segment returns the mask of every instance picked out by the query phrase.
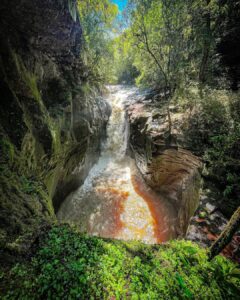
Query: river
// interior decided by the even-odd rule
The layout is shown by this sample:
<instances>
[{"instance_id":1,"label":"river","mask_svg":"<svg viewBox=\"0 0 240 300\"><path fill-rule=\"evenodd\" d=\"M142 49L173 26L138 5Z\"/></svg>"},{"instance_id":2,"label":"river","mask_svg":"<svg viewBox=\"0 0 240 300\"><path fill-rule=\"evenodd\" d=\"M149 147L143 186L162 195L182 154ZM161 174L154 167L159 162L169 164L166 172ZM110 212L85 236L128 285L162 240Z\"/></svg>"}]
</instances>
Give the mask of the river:
<instances>
[{"instance_id":1,"label":"river","mask_svg":"<svg viewBox=\"0 0 240 300\"><path fill-rule=\"evenodd\" d=\"M110 91L109 95L107 99L112 108L112 113L109 120L107 128L107 138L102 147L102 152L98 161L91 170L83 185L69 195L62 204L57 214L58 219L62 222L68 222L77 225L81 231L86 232L92 235L125 240L140 240L146 243L154 244L163 242L168 240L174 236L174 211L169 203L153 191L145 184L136 167L135 162L127 153L129 133L128 123L126 117L125 104L129 97L137 91L133 88L129 88L121 86L109 87Z\"/></svg>"}]
</instances>

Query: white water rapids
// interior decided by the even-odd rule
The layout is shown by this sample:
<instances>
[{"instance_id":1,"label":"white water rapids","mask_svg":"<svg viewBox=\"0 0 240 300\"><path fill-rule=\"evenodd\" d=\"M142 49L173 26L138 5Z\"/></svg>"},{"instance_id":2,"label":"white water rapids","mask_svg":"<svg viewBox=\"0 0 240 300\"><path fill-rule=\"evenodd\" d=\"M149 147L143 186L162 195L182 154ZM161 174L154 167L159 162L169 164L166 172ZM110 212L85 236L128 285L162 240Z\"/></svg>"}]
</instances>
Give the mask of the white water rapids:
<instances>
[{"instance_id":1,"label":"white water rapids","mask_svg":"<svg viewBox=\"0 0 240 300\"><path fill-rule=\"evenodd\" d=\"M63 222L69 222L78 226L81 231L94 235L105 237L128 240L141 240L147 243L158 243L169 239L170 226L169 221L169 208L161 200L143 181L136 168L134 160L127 156L126 152L128 144L128 126L125 113L124 104L128 97L136 91L130 88L116 87L110 87L110 94L107 99L112 108L112 112L107 129L107 139L102 148L102 153L97 164L94 165L82 186L68 196L62 204L57 214L58 219Z\"/></svg>"}]
</instances>

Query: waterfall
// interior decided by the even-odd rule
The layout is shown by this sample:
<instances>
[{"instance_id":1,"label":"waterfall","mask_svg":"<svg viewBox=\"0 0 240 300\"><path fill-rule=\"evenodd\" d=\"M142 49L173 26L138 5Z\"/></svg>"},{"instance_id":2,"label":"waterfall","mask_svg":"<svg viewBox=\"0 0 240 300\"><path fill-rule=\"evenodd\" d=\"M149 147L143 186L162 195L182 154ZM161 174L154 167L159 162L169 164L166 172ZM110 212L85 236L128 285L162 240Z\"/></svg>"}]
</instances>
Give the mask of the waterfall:
<instances>
[{"instance_id":1,"label":"waterfall","mask_svg":"<svg viewBox=\"0 0 240 300\"><path fill-rule=\"evenodd\" d=\"M115 160L119 160L125 157L128 141L128 128L125 109L124 108L124 104L128 97L130 93L124 92L118 87L114 92L113 90L107 100L112 108L112 113L109 120L107 128L107 138L106 142L103 146L103 150L102 157L108 156Z\"/></svg>"},{"instance_id":2,"label":"waterfall","mask_svg":"<svg viewBox=\"0 0 240 300\"><path fill-rule=\"evenodd\" d=\"M141 240L147 243L154 243L161 242L166 240L165 233L167 230L164 213L158 198L149 188L138 173L134 160L126 155L129 133L125 107L126 101L131 101L130 96L135 93L136 89L119 86L109 86L110 93L107 99L112 108L112 113L109 120L107 128L107 138L102 147L102 151L99 160L92 168L82 186L68 196L62 204L57 214L58 220L73 223L78 226L81 231L85 231L92 235L128 240L132 239Z\"/></svg>"},{"instance_id":3,"label":"waterfall","mask_svg":"<svg viewBox=\"0 0 240 300\"><path fill-rule=\"evenodd\" d=\"M110 93L106 100L111 104L112 111L107 127L107 138L102 145L102 151L98 163L96 163L90 171L88 176L85 180L83 185L80 188L78 194L85 193L91 190L94 179L98 177L104 170L115 162L120 161L124 158L128 144L128 126L126 117L126 113L124 108L124 104L130 94L134 92L134 89L129 89L129 91L123 90L122 91L121 86L108 87Z\"/></svg>"}]
</instances>

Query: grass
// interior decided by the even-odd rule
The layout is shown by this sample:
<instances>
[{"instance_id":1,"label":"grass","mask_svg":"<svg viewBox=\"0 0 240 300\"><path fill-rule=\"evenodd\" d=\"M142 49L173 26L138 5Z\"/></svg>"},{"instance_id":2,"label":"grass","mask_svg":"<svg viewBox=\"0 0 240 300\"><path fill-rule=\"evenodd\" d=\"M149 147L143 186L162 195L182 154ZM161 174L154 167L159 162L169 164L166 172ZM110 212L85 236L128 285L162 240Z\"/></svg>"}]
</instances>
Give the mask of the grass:
<instances>
[{"instance_id":1,"label":"grass","mask_svg":"<svg viewBox=\"0 0 240 300\"><path fill-rule=\"evenodd\" d=\"M139 242L127 242L108 240L81 234L67 225L63 225L54 227L40 239L39 248L31 259L15 266L9 271L1 275L4 288L2 292L2 299L140 299L237 299L240 291L240 285L239 270L234 264L223 257L219 256L212 261L208 262L207 251L188 241L173 241L165 245L146 245Z\"/></svg>"}]
</instances>

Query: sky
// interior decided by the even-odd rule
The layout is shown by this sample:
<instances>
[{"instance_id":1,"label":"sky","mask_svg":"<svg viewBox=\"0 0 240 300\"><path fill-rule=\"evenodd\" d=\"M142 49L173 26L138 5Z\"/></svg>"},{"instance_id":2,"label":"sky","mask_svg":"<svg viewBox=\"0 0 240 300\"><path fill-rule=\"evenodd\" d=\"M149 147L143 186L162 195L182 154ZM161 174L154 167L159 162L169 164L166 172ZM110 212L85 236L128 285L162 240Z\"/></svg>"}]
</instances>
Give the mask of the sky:
<instances>
[{"instance_id":1,"label":"sky","mask_svg":"<svg viewBox=\"0 0 240 300\"><path fill-rule=\"evenodd\" d=\"M125 7L127 3L127 0L112 0L112 2L118 5L120 11L122 11Z\"/></svg>"}]
</instances>

